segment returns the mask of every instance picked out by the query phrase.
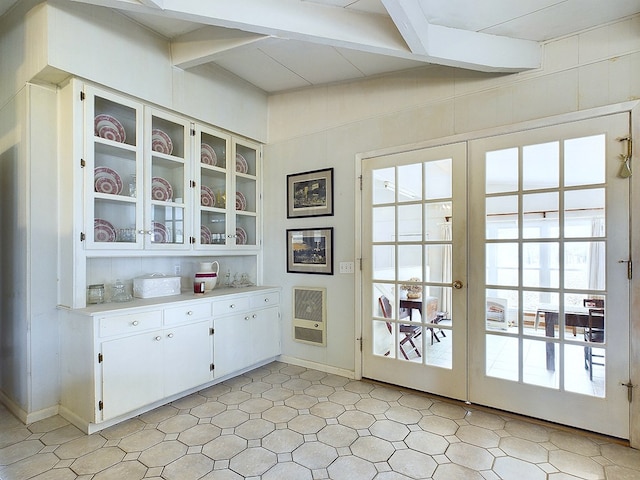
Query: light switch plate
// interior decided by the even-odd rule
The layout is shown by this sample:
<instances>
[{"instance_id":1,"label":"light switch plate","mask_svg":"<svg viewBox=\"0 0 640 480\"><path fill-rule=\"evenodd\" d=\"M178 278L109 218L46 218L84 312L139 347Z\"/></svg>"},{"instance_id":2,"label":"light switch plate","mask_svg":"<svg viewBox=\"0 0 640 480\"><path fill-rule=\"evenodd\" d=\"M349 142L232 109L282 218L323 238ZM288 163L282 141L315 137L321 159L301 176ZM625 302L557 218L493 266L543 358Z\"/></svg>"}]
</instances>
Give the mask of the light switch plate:
<instances>
[{"instance_id":1,"label":"light switch plate","mask_svg":"<svg viewBox=\"0 0 640 480\"><path fill-rule=\"evenodd\" d=\"M353 274L354 272L354 262L340 262L339 266L339 270L341 274Z\"/></svg>"}]
</instances>

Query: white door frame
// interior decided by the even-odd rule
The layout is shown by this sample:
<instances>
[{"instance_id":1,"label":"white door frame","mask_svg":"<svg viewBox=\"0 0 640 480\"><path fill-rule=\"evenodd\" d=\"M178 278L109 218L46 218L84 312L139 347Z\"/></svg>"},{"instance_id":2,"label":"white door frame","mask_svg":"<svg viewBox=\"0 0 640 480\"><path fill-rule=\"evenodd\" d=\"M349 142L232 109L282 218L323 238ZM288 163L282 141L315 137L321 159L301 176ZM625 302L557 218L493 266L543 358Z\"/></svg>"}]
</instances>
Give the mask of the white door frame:
<instances>
[{"instance_id":1,"label":"white door frame","mask_svg":"<svg viewBox=\"0 0 640 480\"><path fill-rule=\"evenodd\" d=\"M357 154L355 158L355 177L356 188L361 188L362 163L364 159L471 140L565 123L618 113L627 112L631 113L631 137L640 144L640 101L630 101L560 115L466 133L400 146L386 148ZM630 283L630 330L629 334L630 350L630 381L636 386L633 390L633 399L630 409L630 445L634 448L640 448L640 312L640 293L640 274L636 274ZM362 280L361 271L357 268L355 278L355 306L354 371L355 378L362 378L361 338L363 329ZM356 194L355 209L355 228L354 235L356 260L362 261L362 197ZM635 215L631 207L630 230L631 238L637 240L631 243L631 259L640 258L640 219L640 215ZM631 177L631 205L640 205L640 171ZM640 148L635 148L632 153L631 168L640 168Z\"/></svg>"}]
</instances>

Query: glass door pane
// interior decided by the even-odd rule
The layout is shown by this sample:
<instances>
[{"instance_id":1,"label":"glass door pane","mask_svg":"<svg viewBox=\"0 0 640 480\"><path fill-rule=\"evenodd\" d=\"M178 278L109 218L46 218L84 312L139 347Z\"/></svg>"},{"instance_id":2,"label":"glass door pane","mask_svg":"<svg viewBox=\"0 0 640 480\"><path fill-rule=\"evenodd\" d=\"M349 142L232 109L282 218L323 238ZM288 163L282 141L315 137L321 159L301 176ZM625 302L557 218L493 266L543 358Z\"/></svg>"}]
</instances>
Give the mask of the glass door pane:
<instances>
[{"instance_id":1,"label":"glass door pane","mask_svg":"<svg viewBox=\"0 0 640 480\"><path fill-rule=\"evenodd\" d=\"M230 164L228 159L229 143L229 138L217 132L197 127L196 134L200 140L200 161L198 170L199 176L197 183L199 192L196 196L197 226L196 244L202 246L226 246L228 236L227 227L227 195L229 178L227 166Z\"/></svg>"}]
</instances>

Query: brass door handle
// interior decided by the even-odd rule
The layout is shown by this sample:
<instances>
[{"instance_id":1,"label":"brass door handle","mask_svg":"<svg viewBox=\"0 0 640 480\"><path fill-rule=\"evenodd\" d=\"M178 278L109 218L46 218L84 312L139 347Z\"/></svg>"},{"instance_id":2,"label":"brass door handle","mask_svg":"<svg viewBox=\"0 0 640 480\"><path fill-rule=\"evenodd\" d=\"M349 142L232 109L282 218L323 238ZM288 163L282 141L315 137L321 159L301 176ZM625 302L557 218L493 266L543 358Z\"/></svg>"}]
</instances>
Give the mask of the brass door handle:
<instances>
[{"instance_id":1,"label":"brass door handle","mask_svg":"<svg viewBox=\"0 0 640 480\"><path fill-rule=\"evenodd\" d=\"M453 284L452 284L455 289L461 289L463 287L463 283L460 281L454 281Z\"/></svg>"}]
</instances>

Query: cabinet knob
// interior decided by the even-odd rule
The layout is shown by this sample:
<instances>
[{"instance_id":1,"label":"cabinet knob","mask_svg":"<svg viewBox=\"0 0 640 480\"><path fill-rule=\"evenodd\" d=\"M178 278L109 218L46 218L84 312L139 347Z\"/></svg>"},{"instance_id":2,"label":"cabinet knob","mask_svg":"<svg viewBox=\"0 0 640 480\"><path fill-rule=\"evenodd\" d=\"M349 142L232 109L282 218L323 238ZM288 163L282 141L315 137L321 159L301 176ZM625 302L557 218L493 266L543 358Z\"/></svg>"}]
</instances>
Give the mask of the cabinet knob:
<instances>
[{"instance_id":1,"label":"cabinet knob","mask_svg":"<svg viewBox=\"0 0 640 480\"><path fill-rule=\"evenodd\" d=\"M161 340L161 336L156 336L155 339L156 341L160 341Z\"/></svg>"},{"instance_id":2,"label":"cabinet knob","mask_svg":"<svg viewBox=\"0 0 640 480\"><path fill-rule=\"evenodd\" d=\"M229 307L230 308L232 309L235 308L235 304L230 304Z\"/></svg>"},{"instance_id":3,"label":"cabinet knob","mask_svg":"<svg viewBox=\"0 0 640 480\"><path fill-rule=\"evenodd\" d=\"M264 302L268 303L269 302L269 298L265 298L264 301Z\"/></svg>"},{"instance_id":4,"label":"cabinet knob","mask_svg":"<svg viewBox=\"0 0 640 480\"><path fill-rule=\"evenodd\" d=\"M169 333L167 336L169 337L167 338L173 338L174 336L174 334L173 333Z\"/></svg>"},{"instance_id":5,"label":"cabinet knob","mask_svg":"<svg viewBox=\"0 0 640 480\"><path fill-rule=\"evenodd\" d=\"M257 318L257 314L253 314L252 317L252 318L256 319L254 318Z\"/></svg>"},{"instance_id":6,"label":"cabinet knob","mask_svg":"<svg viewBox=\"0 0 640 480\"><path fill-rule=\"evenodd\" d=\"M139 321L136 320L132 322L131 325L133 326L137 326L139 325Z\"/></svg>"},{"instance_id":7,"label":"cabinet knob","mask_svg":"<svg viewBox=\"0 0 640 480\"><path fill-rule=\"evenodd\" d=\"M249 316L245 316L244 319L246 321L248 321L250 317Z\"/></svg>"},{"instance_id":8,"label":"cabinet knob","mask_svg":"<svg viewBox=\"0 0 640 480\"><path fill-rule=\"evenodd\" d=\"M193 311L188 311L186 314L189 316L193 315Z\"/></svg>"}]
</instances>

